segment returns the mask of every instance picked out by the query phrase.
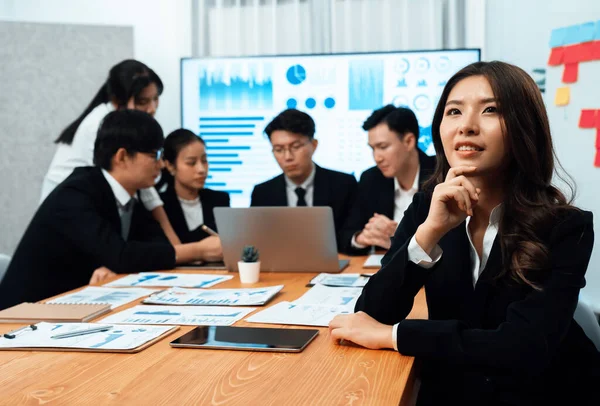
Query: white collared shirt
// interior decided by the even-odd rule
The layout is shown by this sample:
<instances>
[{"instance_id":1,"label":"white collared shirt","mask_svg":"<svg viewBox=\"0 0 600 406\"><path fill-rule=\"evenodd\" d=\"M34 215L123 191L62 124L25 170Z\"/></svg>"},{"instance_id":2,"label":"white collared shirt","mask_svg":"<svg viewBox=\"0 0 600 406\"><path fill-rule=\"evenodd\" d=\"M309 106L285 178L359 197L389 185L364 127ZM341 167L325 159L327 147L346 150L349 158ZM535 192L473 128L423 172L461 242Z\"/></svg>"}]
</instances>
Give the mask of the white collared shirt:
<instances>
[{"instance_id":1,"label":"white collared shirt","mask_svg":"<svg viewBox=\"0 0 600 406\"><path fill-rule=\"evenodd\" d=\"M418 192L419 186L420 165L419 165L412 185L410 189L404 190L399 183L396 177L394 177L394 209L393 220L399 224L403 217L406 210L412 202L414 195ZM356 242L356 236L361 232L359 231L353 235L351 242L351 247L358 249L363 249L367 247Z\"/></svg>"},{"instance_id":2,"label":"white collared shirt","mask_svg":"<svg viewBox=\"0 0 600 406\"><path fill-rule=\"evenodd\" d=\"M187 200L182 198L178 196L178 199L183 212L186 223L190 232L196 229L204 223L202 203L201 202L199 196L193 200Z\"/></svg>"},{"instance_id":3,"label":"white collared shirt","mask_svg":"<svg viewBox=\"0 0 600 406\"><path fill-rule=\"evenodd\" d=\"M288 207L296 207L297 205L298 197L295 191L296 188L299 187L303 188L306 192L305 197L306 202L309 207L313 206L314 186L314 180L316 171L316 167L314 163L312 165L313 167L311 173L305 181L301 185L297 185L286 176L284 175L285 180L286 184L286 191L287 197Z\"/></svg>"},{"instance_id":4,"label":"white collared shirt","mask_svg":"<svg viewBox=\"0 0 600 406\"><path fill-rule=\"evenodd\" d=\"M399 183L396 177L394 177L394 213L393 220L399 224L401 221L407 208L409 207L412 202L414 195L418 192L419 186L420 165L419 167L418 165L416 174L412 185L410 189L404 190Z\"/></svg>"},{"instance_id":5,"label":"white collared shirt","mask_svg":"<svg viewBox=\"0 0 600 406\"><path fill-rule=\"evenodd\" d=\"M469 242L469 252L471 263L471 270L473 286L475 286L481 273L485 268L495 240L498 232L499 223L502 215L502 204L499 204L492 210L486 230L483 238L482 255L480 259L476 249L474 246L469 228L471 217L467 217L465 224L466 231ZM424 268L428 269L434 266L441 258L443 251L437 244L432 251L432 256L428 255L417 242L414 235L409 242L408 251L408 259L412 262ZM393 325L393 337L394 349L397 350L397 332L398 324Z\"/></svg>"},{"instance_id":6,"label":"white collared shirt","mask_svg":"<svg viewBox=\"0 0 600 406\"><path fill-rule=\"evenodd\" d=\"M127 191L109 172L102 168L102 173L112 190L115 197L116 203L120 217L123 215L123 209L126 204L134 197L130 195Z\"/></svg>"},{"instance_id":7,"label":"white collared shirt","mask_svg":"<svg viewBox=\"0 0 600 406\"><path fill-rule=\"evenodd\" d=\"M50 194L55 187L62 182L78 167L93 166L94 147L100 125L105 117L107 115L115 109L112 103L101 104L94 108L83 120L78 127L71 144L59 143L55 154L43 181L40 203ZM154 188L140 190L140 197L145 207L150 211L163 204L162 200Z\"/></svg>"}]
</instances>

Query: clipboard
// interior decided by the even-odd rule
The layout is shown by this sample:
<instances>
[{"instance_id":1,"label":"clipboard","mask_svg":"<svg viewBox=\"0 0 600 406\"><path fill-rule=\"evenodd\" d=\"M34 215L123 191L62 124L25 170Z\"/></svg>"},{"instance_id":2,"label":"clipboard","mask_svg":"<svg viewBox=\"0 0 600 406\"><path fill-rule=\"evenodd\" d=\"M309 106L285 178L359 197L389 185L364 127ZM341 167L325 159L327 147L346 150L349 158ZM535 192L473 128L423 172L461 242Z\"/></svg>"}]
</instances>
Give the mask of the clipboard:
<instances>
[{"instance_id":1,"label":"clipboard","mask_svg":"<svg viewBox=\"0 0 600 406\"><path fill-rule=\"evenodd\" d=\"M6 333L0 336L0 350L21 351L96 352L121 353L137 353L152 345L167 336L178 330L179 326L114 325L112 329L106 332L100 332L68 338L51 339L51 336L71 331L77 331L101 325L103 323L49 323L41 322L12 331L14 338L6 338Z\"/></svg>"}]
</instances>

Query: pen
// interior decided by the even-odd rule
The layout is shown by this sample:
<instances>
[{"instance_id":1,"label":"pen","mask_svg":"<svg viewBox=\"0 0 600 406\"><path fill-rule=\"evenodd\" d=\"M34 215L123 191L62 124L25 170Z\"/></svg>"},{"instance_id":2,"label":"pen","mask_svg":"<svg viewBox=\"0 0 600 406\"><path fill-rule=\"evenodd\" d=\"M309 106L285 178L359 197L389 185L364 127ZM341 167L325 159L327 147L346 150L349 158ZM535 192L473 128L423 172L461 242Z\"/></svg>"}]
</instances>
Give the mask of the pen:
<instances>
[{"instance_id":1,"label":"pen","mask_svg":"<svg viewBox=\"0 0 600 406\"><path fill-rule=\"evenodd\" d=\"M25 326L21 328L3 334L3 337L8 339L12 339L16 338L17 334L29 328L30 329L33 331L37 330L38 327L37 326L32 324L32 325Z\"/></svg>"},{"instance_id":2,"label":"pen","mask_svg":"<svg viewBox=\"0 0 600 406\"><path fill-rule=\"evenodd\" d=\"M73 331L52 336L50 337L53 339L69 338L72 337L88 334L107 331L113 328L112 326L97 326L99 327L89 328L89 329Z\"/></svg>"},{"instance_id":3,"label":"pen","mask_svg":"<svg viewBox=\"0 0 600 406\"><path fill-rule=\"evenodd\" d=\"M207 233L212 236L217 236L218 238L218 234L217 232L213 230L209 227L207 225L203 224L201 227L201 229L205 231Z\"/></svg>"}]
</instances>

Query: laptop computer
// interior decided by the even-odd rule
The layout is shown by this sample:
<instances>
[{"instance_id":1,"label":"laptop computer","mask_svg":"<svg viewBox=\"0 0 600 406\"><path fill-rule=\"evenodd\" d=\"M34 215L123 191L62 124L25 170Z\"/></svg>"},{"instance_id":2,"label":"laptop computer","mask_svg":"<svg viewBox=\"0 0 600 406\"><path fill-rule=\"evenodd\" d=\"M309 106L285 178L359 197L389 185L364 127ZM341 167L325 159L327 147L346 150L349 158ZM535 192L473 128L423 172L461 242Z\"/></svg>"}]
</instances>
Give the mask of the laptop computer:
<instances>
[{"instance_id":1,"label":"laptop computer","mask_svg":"<svg viewBox=\"0 0 600 406\"><path fill-rule=\"evenodd\" d=\"M334 273L341 272L348 264L349 260L338 260L337 246L332 209L328 207L256 207L244 208L214 207L214 214L223 249L225 265L229 271L237 271L237 263L241 258L242 248L247 245L253 245L258 249L261 263L261 271L274 272L320 272Z\"/></svg>"}]
</instances>

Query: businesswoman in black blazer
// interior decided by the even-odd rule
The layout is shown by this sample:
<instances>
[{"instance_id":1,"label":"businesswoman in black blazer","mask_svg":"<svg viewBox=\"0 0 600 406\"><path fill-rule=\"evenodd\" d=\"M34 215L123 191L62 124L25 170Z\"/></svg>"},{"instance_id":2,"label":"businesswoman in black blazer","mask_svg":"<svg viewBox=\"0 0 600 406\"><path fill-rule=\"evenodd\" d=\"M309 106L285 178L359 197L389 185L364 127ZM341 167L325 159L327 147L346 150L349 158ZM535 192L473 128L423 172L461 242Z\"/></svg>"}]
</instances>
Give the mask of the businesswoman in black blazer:
<instances>
[{"instance_id":1,"label":"businesswoman in black blazer","mask_svg":"<svg viewBox=\"0 0 600 406\"><path fill-rule=\"evenodd\" d=\"M205 239L220 250L221 246L219 237L211 235L211 231L217 230L213 213L213 208L219 206L230 206L229 195L225 192L208 189L204 187L208 174L208 164L206 150L204 141L192 132L185 129L178 129L169 134L165 140L164 149L164 158L168 172L165 177L167 178L167 189L161 195L167 215L177 235L182 242L192 242Z\"/></svg>"},{"instance_id":2,"label":"businesswoman in black blazer","mask_svg":"<svg viewBox=\"0 0 600 406\"><path fill-rule=\"evenodd\" d=\"M393 348L403 354L420 358L423 363L418 405L458 404L561 405L599 404L600 399L593 389L600 381L600 355L573 317L593 246L592 213L576 209L551 182L554 171L554 154L548 120L541 95L532 79L520 68L501 62L480 62L465 67L448 81L434 115L432 133L437 155L437 165L431 187L415 196L393 238L392 246L382 261L382 268L370 279L357 303L355 314L338 316L330 323L331 338L335 340L345 339L372 349ZM424 285L430 320L406 320L416 294Z\"/></svg>"}]
</instances>

